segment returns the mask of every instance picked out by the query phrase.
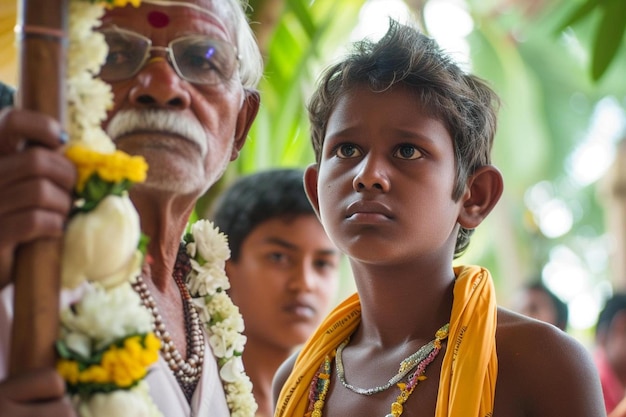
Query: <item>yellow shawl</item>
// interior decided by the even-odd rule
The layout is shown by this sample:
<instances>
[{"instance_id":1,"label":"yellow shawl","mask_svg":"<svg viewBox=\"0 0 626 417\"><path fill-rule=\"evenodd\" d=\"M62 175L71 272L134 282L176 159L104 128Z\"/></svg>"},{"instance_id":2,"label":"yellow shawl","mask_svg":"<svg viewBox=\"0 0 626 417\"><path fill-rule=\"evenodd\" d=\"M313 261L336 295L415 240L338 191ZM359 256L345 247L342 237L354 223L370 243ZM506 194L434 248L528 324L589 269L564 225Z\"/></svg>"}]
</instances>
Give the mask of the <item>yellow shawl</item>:
<instances>
[{"instance_id":1,"label":"yellow shawl","mask_svg":"<svg viewBox=\"0 0 626 417\"><path fill-rule=\"evenodd\" d=\"M496 321L496 309L495 292L490 274L486 269L475 266L460 266L453 269L457 277L454 288L454 298L450 321L449 340L442 366L435 417L488 417L492 415L497 374L497 361L495 341ZM294 369L282 389L277 404L275 417L299 417L304 415L308 407L309 386L325 356L334 350L347 336L351 334L359 323L361 310L358 294L354 294L333 310L302 349L294 365Z\"/></svg>"}]
</instances>

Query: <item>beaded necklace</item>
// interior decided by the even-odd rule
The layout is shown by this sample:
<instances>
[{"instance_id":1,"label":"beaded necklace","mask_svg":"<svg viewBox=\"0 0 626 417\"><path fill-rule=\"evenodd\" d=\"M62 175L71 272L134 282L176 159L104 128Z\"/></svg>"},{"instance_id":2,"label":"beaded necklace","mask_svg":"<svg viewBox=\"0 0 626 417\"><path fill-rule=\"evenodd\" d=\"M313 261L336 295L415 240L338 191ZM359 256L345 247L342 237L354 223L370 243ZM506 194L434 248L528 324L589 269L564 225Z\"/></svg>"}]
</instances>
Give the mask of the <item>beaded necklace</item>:
<instances>
[{"instance_id":1,"label":"beaded necklace","mask_svg":"<svg viewBox=\"0 0 626 417\"><path fill-rule=\"evenodd\" d=\"M349 385L348 389L363 395L369 395L386 390L391 386L394 379L400 389L400 393L391 405L391 412L384 417L399 417L403 411L403 405L408 399L419 382L427 379L424 375L427 366L434 361L441 349L443 341L447 338L449 330L449 323L438 329L435 335L435 339L401 362L398 373L385 385L368 389L363 389L352 386L346 382L341 361L341 353L349 339L341 343L337 349L327 356L314 377L310 386L309 399L309 407L305 417L321 417L325 398L330 385L330 376L332 360L336 356L338 376L344 386ZM415 372L409 375L407 382L398 382L414 368ZM339 374L340 368L342 372Z\"/></svg>"},{"instance_id":2,"label":"beaded necklace","mask_svg":"<svg viewBox=\"0 0 626 417\"><path fill-rule=\"evenodd\" d=\"M398 371L386 384L368 389L357 387L347 382L342 359L343 348L349 343L350 336L338 346L336 353L336 369L338 378L344 387L358 394L369 396L386 390L395 385L430 354L435 348L435 339L423 346L414 353L402 361Z\"/></svg>"},{"instance_id":3,"label":"beaded necklace","mask_svg":"<svg viewBox=\"0 0 626 417\"><path fill-rule=\"evenodd\" d=\"M154 319L153 326L154 333L161 341L161 350L163 357L176 378L186 398L190 402L202 373L205 347L201 321L184 280L191 270L191 264L185 248L182 244L179 249L174 269L172 275L181 294L183 302L186 341L188 350L187 359L184 359L174 344L159 312L155 301L141 275L137 277L133 287L140 297L144 305L152 314Z\"/></svg>"}]
</instances>

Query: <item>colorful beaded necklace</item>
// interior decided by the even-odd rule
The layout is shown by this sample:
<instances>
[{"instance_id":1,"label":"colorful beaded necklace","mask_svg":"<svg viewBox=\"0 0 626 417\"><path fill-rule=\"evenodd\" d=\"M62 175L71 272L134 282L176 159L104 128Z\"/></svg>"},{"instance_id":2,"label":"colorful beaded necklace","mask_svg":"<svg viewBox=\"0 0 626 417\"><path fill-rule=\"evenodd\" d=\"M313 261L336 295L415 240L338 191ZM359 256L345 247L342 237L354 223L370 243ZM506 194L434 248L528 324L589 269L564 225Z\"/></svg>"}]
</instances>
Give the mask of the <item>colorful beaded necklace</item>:
<instances>
[{"instance_id":1,"label":"colorful beaded necklace","mask_svg":"<svg viewBox=\"0 0 626 417\"><path fill-rule=\"evenodd\" d=\"M349 385L348 389L363 395L370 395L383 391L396 382L401 391L391 406L391 412L384 417L399 417L403 411L403 406L419 382L427 379L424 375L427 366L434 361L441 349L443 341L447 338L449 330L449 323L438 329L435 335L435 339L401 362L398 373L385 385L368 389L362 389ZM349 338L343 342L330 354L326 356L317 373L311 382L309 394L309 407L305 417L321 417L325 399L330 385L330 376L333 358L337 356L337 369L341 371L339 378L344 386L348 385L343 374L343 366L341 362L340 355L343 349L348 342ZM399 382L413 367L416 371L408 376L407 382ZM427 350L429 354L423 356Z\"/></svg>"}]
</instances>

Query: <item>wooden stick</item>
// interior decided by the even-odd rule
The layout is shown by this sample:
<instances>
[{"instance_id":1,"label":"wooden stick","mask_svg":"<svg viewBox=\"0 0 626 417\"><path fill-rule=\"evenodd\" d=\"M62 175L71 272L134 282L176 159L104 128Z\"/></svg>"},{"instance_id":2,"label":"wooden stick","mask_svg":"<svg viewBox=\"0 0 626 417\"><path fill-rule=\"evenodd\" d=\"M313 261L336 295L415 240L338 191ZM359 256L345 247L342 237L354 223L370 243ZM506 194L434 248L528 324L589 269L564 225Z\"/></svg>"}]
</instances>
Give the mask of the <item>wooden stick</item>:
<instances>
[{"instance_id":1,"label":"wooden stick","mask_svg":"<svg viewBox=\"0 0 626 417\"><path fill-rule=\"evenodd\" d=\"M54 344L57 338L59 325L60 269L62 239L42 239L19 246L17 251L14 275L14 320L12 329L9 371L11 375L24 371L54 366L56 359ZM65 123L65 75L67 18L68 10L67 0L20 0L17 30L19 34L19 74L16 107L39 111L51 116L61 122Z\"/></svg>"}]
</instances>

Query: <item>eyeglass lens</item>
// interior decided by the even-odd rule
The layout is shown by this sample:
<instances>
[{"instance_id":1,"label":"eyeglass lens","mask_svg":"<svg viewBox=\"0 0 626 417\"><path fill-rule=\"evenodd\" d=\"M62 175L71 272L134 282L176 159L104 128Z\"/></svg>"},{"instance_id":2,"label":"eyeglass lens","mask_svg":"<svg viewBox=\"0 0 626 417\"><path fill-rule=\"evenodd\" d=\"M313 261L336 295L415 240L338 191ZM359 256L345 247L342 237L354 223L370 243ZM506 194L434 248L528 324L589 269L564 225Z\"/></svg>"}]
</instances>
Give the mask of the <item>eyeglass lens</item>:
<instances>
[{"instance_id":1,"label":"eyeglass lens","mask_svg":"<svg viewBox=\"0 0 626 417\"><path fill-rule=\"evenodd\" d=\"M129 31L117 29L102 30L109 48L108 55L104 64L101 69L100 76L104 81L118 81L132 77L141 69L149 57L151 49L168 49L168 57L179 76L190 82L200 84L217 84L232 77L237 63L237 57L234 47L227 42L211 39L202 35L195 35L178 38L171 42L168 48L152 47L149 39Z\"/></svg>"}]
</instances>

